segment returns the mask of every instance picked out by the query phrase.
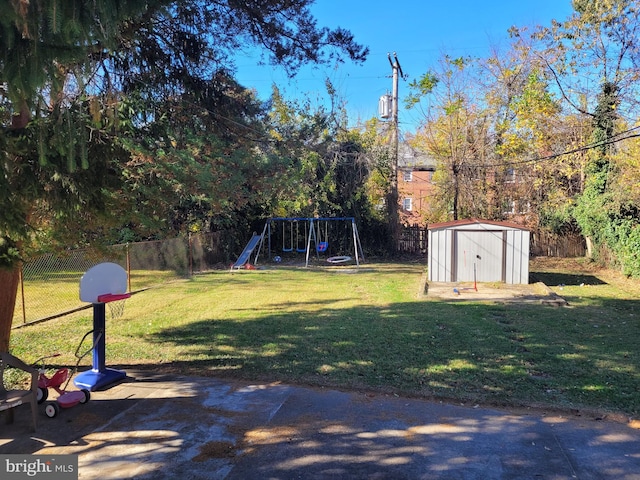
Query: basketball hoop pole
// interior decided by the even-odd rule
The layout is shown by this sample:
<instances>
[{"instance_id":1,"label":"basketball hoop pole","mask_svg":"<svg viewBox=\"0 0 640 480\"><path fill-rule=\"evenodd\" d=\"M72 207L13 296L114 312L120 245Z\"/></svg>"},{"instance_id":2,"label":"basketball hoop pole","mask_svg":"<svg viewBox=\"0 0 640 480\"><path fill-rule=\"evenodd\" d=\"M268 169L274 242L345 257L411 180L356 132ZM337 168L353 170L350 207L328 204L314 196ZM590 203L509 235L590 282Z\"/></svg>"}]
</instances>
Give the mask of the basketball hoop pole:
<instances>
[{"instance_id":1,"label":"basketball hoop pole","mask_svg":"<svg viewBox=\"0 0 640 480\"><path fill-rule=\"evenodd\" d=\"M106 303L93 303L93 354L92 363L93 371L103 373L106 371L106 343L105 339L106 317Z\"/></svg>"},{"instance_id":2,"label":"basketball hoop pole","mask_svg":"<svg viewBox=\"0 0 640 480\"><path fill-rule=\"evenodd\" d=\"M74 380L74 384L79 388L85 388L94 391L105 387L126 378L126 372L106 367L106 343L105 339L106 311L105 304L109 302L129 298L130 294L121 294L115 295L107 294L98 296L98 301L93 303L93 354L92 369L78 374Z\"/></svg>"},{"instance_id":3,"label":"basketball hoop pole","mask_svg":"<svg viewBox=\"0 0 640 480\"><path fill-rule=\"evenodd\" d=\"M92 303L93 307L93 358L92 369L81 373L74 378L74 384L80 388L92 391L100 389L125 378L126 372L107 368L105 359L106 345L105 334L106 312L105 303L122 300L130 297L130 293L125 293L127 289L128 276L126 271L118 264L106 262L94 266L85 272L80 281L80 300Z\"/></svg>"}]
</instances>

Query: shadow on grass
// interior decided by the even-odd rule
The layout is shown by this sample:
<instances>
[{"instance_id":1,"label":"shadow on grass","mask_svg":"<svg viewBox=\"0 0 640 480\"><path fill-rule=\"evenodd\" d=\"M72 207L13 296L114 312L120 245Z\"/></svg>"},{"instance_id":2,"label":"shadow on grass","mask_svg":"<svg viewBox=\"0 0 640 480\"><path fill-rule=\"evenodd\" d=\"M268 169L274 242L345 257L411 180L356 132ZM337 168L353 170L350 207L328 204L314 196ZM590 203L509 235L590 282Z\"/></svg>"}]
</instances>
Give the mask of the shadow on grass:
<instances>
[{"instance_id":1,"label":"shadow on grass","mask_svg":"<svg viewBox=\"0 0 640 480\"><path fill-rule=\"evenodd\" d=\"M571 274L552 272L530 272L530 283L541 282L548 286L566 285L566 286L593 285L604 285L608 284L594 275Z\"/></svg>"},{"instance_id":2,"label":"shadow on grass","mask_svg":"<svg viewBox=\"0 0 640 480\"><path fill-rule=\"evenodd\" d=\"M635 313L640 306L640 301L604 300L598 306L564 309L540 305L452 304L441 302L408 302L379 307L331 308L331 303L311 309L309 304L288 304L287 311L267 310L260 316L242 320L217 320L213 318L165 329L149 338L153 343L177 346L196 362L173 362L173 367L195 375L229 376L248 379L273 380L341 388L374 389L412 395L453 399L495 405L545 405L551 407L609 409L634 414L640 413L640 360L638 344L640 324Z\"/></svg>"}]
</instances>

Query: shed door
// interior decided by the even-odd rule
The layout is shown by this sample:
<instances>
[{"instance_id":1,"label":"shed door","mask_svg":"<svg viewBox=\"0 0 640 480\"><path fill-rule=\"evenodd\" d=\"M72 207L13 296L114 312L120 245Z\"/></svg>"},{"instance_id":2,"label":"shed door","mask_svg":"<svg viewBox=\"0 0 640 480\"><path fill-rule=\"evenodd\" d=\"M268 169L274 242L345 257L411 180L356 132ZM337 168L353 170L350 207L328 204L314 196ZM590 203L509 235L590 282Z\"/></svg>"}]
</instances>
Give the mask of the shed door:
<instances>
[{"instance_id":1,"label":"shed door","mask_svg":"<svg viewBox=\"0 0 640 480\"><path fill-rule=\"evenodd\" d=\"M475 266L475 280L482 282L504 281L503 277L504 265L504 246L503 231L469 231L457 230L455 237L456 281L474 281L474 264Z\"/></svg>"}]
</instances>

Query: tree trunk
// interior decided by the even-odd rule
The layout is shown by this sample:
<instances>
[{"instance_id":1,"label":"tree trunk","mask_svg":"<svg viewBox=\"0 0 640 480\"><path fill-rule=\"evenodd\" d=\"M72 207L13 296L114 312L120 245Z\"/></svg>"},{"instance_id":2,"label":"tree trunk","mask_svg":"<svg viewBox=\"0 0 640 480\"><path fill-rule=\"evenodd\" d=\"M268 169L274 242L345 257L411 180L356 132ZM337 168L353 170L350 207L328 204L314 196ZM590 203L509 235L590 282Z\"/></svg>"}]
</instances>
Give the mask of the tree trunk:
<instances>
[{"instance_id":1,"label":"tree trunk","mask_svg":"<svg viewBox=\"0 0 640 480\"><path fill-rule=\"evenodd\" d=\"M0 269L0 301L0 352L8 352L15 305L16 301L17 291L19 284L20 273L19 266L17 265L12 269Z\"/></svg>"},{"instance_id":2,"label":"tree trunk","mask_svg":"<svg viewBox=\"0 0 640 480\"><path fill-rule=\"evenodd\" d=\"M587 258L592 259L593 259L594 255L593 242L591 237L586 235L585 239L586 245L586 254Z\"/></svg>"},{"instance_id":3,"label":"tree trunk","mask_svg":"<svg viewBox=\"0 0 640 480\"><path fill-rule=\"evenodd\" d=\"M453 171L454 183L453 206L453 220L458 220L458 213L459 191L459 182L458 173L455 167Z\"/></svg>"},{"instance_id":4,"label":"tree trunk","mask_svg":"<svg viewBox=\"0 0 640 480\"><path fill-rule=\"evenodd\" d=\"M9 352L10 338L17 293L20 277L20 263L16 262L13 266L6 269L0 267L0 352ZM31 117L27 102L23 100L19 105L19 114L12 116L11 128L14 130L20 130L26 127Z\"/></svg>"}]
</instances>

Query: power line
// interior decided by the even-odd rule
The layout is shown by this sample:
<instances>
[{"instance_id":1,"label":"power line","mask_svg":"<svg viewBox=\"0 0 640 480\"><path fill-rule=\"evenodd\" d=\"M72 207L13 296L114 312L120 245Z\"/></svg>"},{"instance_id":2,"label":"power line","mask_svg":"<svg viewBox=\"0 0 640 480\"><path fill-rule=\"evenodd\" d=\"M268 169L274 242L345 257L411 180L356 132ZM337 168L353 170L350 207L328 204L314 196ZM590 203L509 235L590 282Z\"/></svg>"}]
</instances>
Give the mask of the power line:
<instances>
[{"instance_id":1,"label":"power line","mask_svg":"<svg viewBox=\"0 0 640 480\"><path fill-rule=\"evenodd\" d=\"M530 159L512 162L507 162L506 164L486 165L487 166L497 166L518 165L530 163L537 163L557 158L563 156L590 150L596 148L607 145L614 144L618 142L632 138L640 137L640 133L638 133L620 138L616 138L634 131L640 129L640 125L618 133L605 140L586 145L569 150L563 152Z\"/></svg>"},{"instance_id":2,"label":"power line","mask_svg":"<svg viewBox=\"0 0 640 480\"><path fill-rule=\"evenodd\" d=\"M470 167L501 167L543 162L564 156L586 151L603 146L617 143L624 140L640 137L640 133L629 135L630 133L640 129L640 125L617 133L606 139L601 141L585 145L569 150L544 156L539 156L534 158L497 164L485 164L467 165ZM212 115L235 125L255 134L257 134L258 138L254 138L236 133L236 135L258 143L277 144L277 142L266 135L262 132L248 125L242 123L188 100L182 98L181 102L204 111ZM135 79L135 81L147 87L151 86L139 79ZM394 51L394 58L401 74L401 68ZM394 65L389 54L388 58L392 66ZM621 135L626 135L620 139Z\"/></svg>"},{"instance_id":3,"label":"power line","mask_svg":"<svg viewBox=\"0 0 640 480\"><path fill-rule=\"evenodd\" d=\"M613 135L605 140L585 145L561 152L552 154L523 160L500 163L469 164L465 164L466 167L471 168L480 168L503 167L543 162L567 155L578 153L586 151L603 146L617 143L632 138L640 137L640 133L628 135L630 133L636 130L640 129L640 126L636 126ZM626 135L619 139L622 135Z\"/></svg>"}]
</instances>

